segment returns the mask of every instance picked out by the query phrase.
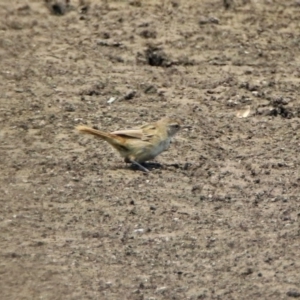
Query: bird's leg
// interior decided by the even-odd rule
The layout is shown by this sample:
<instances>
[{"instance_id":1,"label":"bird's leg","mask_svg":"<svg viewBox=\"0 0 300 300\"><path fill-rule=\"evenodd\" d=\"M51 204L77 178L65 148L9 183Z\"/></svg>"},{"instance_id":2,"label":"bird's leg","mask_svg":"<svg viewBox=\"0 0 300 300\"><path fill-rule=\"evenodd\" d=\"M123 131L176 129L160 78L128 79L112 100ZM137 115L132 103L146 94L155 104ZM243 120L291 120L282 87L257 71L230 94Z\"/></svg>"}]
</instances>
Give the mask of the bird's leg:
<instances>
[{"instance_id":1,"label":"bird's leg","mask_svg":"<svg viewBox=\"0 0 300 300\"><path fill-rule=\"evenodd\" d=\"M133 160L131 160L131 163L137 166L142 170L145 172L149 172L149 170L137 162Z\"/></svg>"},{"instance_id":2,"label":"bird's leg","mask_svg":"<svg viewBox=\"0 0 300 300\"><path fill-rule=\"evenodd\" d=\"M127 157L123 160L127 163L130 163L137 166L142 170L145 172L149 172L150 171L139 163L137 162L132 158Z\"/></svg>"}]
</instances>

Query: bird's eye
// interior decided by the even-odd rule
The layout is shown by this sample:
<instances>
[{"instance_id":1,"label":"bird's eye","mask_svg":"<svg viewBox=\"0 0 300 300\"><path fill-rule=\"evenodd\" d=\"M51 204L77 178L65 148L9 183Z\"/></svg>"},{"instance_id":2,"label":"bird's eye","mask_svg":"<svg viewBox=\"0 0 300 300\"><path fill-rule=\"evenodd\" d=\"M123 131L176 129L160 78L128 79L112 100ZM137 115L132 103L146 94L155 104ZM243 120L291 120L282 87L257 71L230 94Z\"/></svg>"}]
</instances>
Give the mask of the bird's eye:
<instances>
[{"instance_id":1,"label":"bird's eye","mask_svg":"<svg viewBox=\"0 0 300 300\"><path fill-rule=\"evenodd\" d=\"M179 128L179 124L174 124L173 127L178 128Z\"/></svg>"}]
</instances>

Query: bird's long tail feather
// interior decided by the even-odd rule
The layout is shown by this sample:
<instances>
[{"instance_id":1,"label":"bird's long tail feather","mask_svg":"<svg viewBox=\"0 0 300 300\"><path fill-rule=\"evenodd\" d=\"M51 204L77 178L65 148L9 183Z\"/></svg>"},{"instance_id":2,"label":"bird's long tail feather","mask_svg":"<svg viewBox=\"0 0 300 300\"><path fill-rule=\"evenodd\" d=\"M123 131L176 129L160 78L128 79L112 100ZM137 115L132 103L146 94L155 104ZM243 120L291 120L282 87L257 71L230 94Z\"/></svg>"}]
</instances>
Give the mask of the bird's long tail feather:
<instances>
[{"instance_id":1,"label":"bird's long tail feather","mask_svg":"<svg viewBox=\"0 0 300 300\"><path fill-rule=\"evenodd\" d=\"M87 126L81 125L76 127L77 130L82 133L89 134L93 135L106 141L110 144L115 147L122 145L124 139L121 137L117 135L106 132L89 127Z\"/></svg>"}]
</instances>

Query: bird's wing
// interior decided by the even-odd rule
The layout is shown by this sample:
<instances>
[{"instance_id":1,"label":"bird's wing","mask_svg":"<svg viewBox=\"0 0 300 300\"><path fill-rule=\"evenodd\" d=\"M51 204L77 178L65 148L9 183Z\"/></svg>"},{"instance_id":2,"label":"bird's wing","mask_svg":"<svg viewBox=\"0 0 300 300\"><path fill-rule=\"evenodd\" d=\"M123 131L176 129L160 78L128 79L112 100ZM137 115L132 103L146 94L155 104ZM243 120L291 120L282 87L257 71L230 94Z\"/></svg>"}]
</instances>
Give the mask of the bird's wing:
<instances>
[{"instance_id":1,"label":"bird's wing","mask_svg":"<svg viewBox=\"0 0 300 300\"><path fill-rule=\"evenodd\" d=\"M111 133L119 136L138 139L145 141L149 141L154 134L151 131L147 130L143 130L142 128L140 129L135 129L116 131L115 131Z\"/></svg>"},{"instance_id":2,"label":"bird's wing","mask_svg":"<svg viewBox=\"0 0 300 300\"><path fill-rule=\"evenodd\" d=\"M134 138L139 139L143 141L150 141L150 139L154 136L156 131L156 127L152 124L147 124L137 129L133 129L116 131L115 131L111 133L122 137Z\"/></svg>"},{"instance_id":3,"label":"bird's wing","mask_svg":"<svg viewBox=\"0 0 300 300\"><path fill-rule=\"evenodd\" d=\"M140 139L142 139L144 134L142 130L140 129L133 129L131 130L124 130L116 131L112 132L112 134L124 137Z\"/></svg>"}]
</instances>

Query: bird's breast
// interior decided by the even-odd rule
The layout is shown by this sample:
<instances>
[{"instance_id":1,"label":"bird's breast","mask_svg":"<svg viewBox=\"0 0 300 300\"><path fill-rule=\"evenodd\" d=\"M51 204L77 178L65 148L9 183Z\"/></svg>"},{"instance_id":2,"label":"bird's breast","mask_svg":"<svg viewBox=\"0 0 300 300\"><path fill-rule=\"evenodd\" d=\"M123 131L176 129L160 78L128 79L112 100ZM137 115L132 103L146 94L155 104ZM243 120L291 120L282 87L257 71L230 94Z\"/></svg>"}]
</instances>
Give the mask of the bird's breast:
<instances>
[{"instance_id":1,"label":"bird's breast","mask_svg":"<svg viewBox=\"0 0 300 300\"><path fill-rule=\"evenodd\" d=\"M143 162L154 159L155 157L168 148L170 143L170 139L166 139L164 140L152 140L152 142L147 145L144 146L146 147L142 147L136 152L135 159L135 160L139 162Z\"/></svg>"},{"instance_id":2,"label":"bird's breast","mask_svg":"<svg viewBox=\"0 0 300 300\"><path fill-rule=\"evenodd\" d=\"M153 158L155 157L164 151L169 147L170 143L170 139L165 140L161 141L155 145L154 144L151 150L151 157Z\"/></svg>"}]
</instances>

